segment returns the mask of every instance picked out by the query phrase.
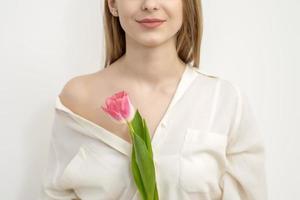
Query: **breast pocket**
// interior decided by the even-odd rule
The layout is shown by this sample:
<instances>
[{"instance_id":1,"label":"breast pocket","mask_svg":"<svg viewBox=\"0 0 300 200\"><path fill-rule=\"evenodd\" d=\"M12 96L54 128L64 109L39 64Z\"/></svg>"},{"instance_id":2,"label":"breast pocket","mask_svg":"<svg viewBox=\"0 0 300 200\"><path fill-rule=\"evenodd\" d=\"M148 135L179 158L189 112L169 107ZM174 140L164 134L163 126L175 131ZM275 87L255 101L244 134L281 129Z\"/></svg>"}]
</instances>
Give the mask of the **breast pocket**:
<instances>
[{"instance_id":1,"label":"breast pocket","mask_svg":"<svg viewBox=\"0 0 300 200\"><path fill-rule=\"evenodd\" d=\"M188 128L185 133L185 137L183 143L180 156L179 167L179 185L184 191L193 193L194 196L198 194L197 198L200 197L204 199L213 199L221 195L221 191L219 187L219 181L223 172L224 168L225 158L225 150L227 141L227 137L219 133L204 131L198 129L194 129Z\"/></svg>"},{"instance_id":2,"label":"breast pocket","mask_svg":"<svg viewBox=\"0 0 300 200\"><path fill-rule=\"evenodd\" d=\"M76 188L76 193L83 199L92 199L95 195L102 199L119 199L120 197L127 187L129 183L129 174L126 172L129 171L129 164L125 157L112 151L111 151L103 146L103 147L90 144L85 144L80 147L78 152L73 158L68 165L64 171L64 179L69 180L73 187Z\"/></svg>"}]
</instances>

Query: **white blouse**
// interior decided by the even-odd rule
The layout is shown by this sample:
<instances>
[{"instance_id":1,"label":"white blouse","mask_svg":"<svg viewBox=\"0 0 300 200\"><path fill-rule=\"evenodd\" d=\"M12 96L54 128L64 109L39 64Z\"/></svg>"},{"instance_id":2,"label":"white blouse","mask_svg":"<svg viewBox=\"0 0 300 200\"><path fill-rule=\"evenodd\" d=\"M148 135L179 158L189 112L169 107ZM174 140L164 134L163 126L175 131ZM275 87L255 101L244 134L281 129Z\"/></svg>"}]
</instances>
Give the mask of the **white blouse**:
<instances>
[{"instance_id":1,"label":"white blouse","mask_svg":"<svg viewBox=\"0 0 300 200\"><path fill-rule=\"evenodd\" d=\"M265 173L265 154L263 138L246 95L238 86L227 80L204 74L188 63L173 97L151 140L152 144L158 190L160 200L267 200L267 191ZM48 164L44 173L41 200L70 200L74 199L89 200L141 200L130 169L131 144L108 130L73 112L61 103L59 96L57 95Z\"/></svg>"}]
</instances>

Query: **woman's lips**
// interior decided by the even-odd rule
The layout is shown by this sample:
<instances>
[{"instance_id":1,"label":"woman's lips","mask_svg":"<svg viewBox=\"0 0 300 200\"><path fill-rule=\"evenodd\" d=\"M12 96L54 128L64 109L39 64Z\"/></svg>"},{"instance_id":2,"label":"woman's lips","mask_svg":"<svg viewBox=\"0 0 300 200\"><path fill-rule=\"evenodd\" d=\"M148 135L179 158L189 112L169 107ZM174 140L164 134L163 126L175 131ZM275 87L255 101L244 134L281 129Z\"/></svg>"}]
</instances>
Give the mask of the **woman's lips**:
<instances>
[{"instance_id":1,"label":"woman's lips","mask_svg":"<svg viewBox=\"0 0 300 200\"><path fill-rule=\"evenodd\" d=\"M140 24L145 27L150 28L155 28L159 26L163 23L165 22L163 21L157 21L153 22L137 22Z\"/></svg>"}]
</instances>

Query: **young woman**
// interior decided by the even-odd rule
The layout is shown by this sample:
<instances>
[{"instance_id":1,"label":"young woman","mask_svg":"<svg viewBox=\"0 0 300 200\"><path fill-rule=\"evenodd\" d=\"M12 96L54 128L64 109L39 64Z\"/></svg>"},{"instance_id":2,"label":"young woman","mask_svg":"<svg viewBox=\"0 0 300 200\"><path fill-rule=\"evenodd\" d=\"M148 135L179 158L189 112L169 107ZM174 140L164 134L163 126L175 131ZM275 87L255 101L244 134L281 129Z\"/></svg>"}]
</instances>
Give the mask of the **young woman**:
<instances>
[{"instance_id":1,"label":"young woman","mask_svg":"<svg viewBox=\"0 0 300 200\"><path fill-rule=\"evenodd\" d=\"M202 32L202 14L200 0L104 0L105 11L106 61L103 69L91 74L87 74L72 78L63 88L56 100L55 115L47 172L44 178L43 199L62 200L80 199L85 200L141 200L130 170L131 141L127 125L116 124L100 107L104 104L106 98L121 90L127 91L133 104L147 121L150 132L156 170L158 191L160 200L267 200L264 163L264 146L262 137L247 97L238 86L222 78L201 73L199 69L199 57Z\"/></svg>"}]
</instances>

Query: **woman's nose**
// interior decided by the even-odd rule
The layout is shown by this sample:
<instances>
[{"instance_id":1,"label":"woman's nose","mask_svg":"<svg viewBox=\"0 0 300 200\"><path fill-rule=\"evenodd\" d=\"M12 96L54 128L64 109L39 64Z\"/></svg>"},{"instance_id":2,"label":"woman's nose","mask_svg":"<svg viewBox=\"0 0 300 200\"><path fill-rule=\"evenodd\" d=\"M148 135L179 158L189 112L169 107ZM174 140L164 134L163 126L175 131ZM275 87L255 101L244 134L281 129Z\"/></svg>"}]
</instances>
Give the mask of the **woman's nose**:
<instances>
[{"instance_id":1,"label":"woman's nose","mask_svg":"<svg viewBox=\"0 0 300 200\"><path fill-rule=\"evenodd\" d=\"M142 6L142 10L157 10L159 7L159 0L143 0Z\"/></svg>"}]
</instances>

